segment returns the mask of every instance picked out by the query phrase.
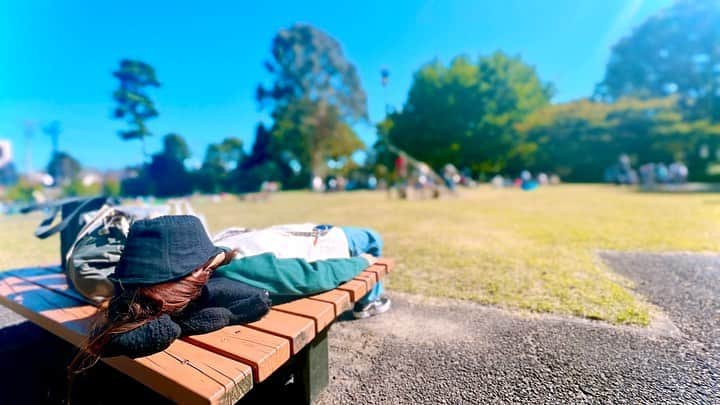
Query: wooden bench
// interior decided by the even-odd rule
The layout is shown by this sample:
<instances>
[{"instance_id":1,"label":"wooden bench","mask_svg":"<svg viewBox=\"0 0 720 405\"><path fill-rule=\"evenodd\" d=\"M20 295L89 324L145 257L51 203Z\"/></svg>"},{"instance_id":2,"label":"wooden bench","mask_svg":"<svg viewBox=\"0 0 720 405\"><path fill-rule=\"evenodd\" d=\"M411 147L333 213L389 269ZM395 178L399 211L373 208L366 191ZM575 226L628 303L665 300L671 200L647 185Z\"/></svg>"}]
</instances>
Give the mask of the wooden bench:
<instances>
[{"instance_id":1,"label":"wooden bench","mask_svg":"<svg viewBox=\"0 0 720 405\"><path fill-rule=\"evenodd\" d=\"M299 388L292 403L311 403L328 384L328 351L327 332L330 325L355 302L361 298L393 268L393 261L381 259L352 280L331 291L276 306L261 320L247 325L227 327L212 333L181 338L164 351L142 358L132 359L123 356L103 359L106 363L174 402L188 404L234 404L255 388L260 390L274 379L283 384L291 377ZM48 331L77 346L84 341L96 309L70 288L59 267L46 267L11 270L0 273L0 303Z\"/></svg>"}]
</instances>

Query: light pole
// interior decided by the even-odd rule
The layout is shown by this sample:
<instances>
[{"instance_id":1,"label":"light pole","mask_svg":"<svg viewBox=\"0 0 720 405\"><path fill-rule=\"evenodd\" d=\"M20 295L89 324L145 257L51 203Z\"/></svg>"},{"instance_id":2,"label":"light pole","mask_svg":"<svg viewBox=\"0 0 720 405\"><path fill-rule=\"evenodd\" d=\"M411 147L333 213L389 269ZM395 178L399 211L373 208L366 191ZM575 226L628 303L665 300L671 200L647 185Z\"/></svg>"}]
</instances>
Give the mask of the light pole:
<instances>
[{"instance_id":1,"label":"light pole","mask_svg":"<svg viewBox=\"0 0 720 405\"><path fill-rule=\"evenodd\" d=\"M389 106L387 98L387 86L389 82L390 71L387 67L383 67L380 72L381 76L381 82L383 89L383 95L385 107L385 119L389 114Z\"/></svg>"},{"instance_id":2,"label":"light pole","mask_svg":"<svg viewBox=\"0 0 720 405\"><path fill-rule=\"evenodd\" d=\"M24 129L25 143L25 166L26 174L29 175L32 173L32 147L31 143L32 139L35 129L35 123L30 120L26 120L23 124Z\"/></svg>"},{"instance_id":3,"label":"light pole","mask_svg":"<svg viewBox=\"0 0 720 405\"><path fill-rule=\"evenodd\" d=\"M51 122L43 127L43 132L51 138L52 148L51 161L53 164L53 168L54 173L52 173L53 178L53 182L56 186L59 182L58 181L61 176L60 172L59 151L59 136L62 131L59 121L56 120Z\"/></svg>"}]
</instances>

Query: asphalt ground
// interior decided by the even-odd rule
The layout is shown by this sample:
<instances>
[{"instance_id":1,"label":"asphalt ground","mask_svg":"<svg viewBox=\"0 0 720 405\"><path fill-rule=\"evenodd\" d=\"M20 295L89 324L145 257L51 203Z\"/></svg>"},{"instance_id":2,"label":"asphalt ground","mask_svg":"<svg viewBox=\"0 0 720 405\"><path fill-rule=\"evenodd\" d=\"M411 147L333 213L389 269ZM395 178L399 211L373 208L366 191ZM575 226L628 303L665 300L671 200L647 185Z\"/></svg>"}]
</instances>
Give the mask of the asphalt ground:
<instances>
[{"instance_id":1,"label":"asphalt ground","mask_svg":"<svg viewBox=\"0 0 720 405\"><path fill-rule=\"evenodd\" d=\"M720 403L720 255L622 253L604 252L599 255L613 270L635 282L638 294L657 307L652 325L648 328L613 326L602 322L566 317L510 311L461 301L444 300L392 293L393 309L386 314L361 321L345 320L335 323L330 332L330 386L318 399L319 404L369 403L373 404L498 403L580 403L584 402L651 403ZM64 403L68 392L65 368L74 351L65 343L0 307L0 404ZM72 403L159 403L164 401L141 385L101 365L73 382Z\"/></svg>"},{"instance_id":2,"label":"asphalt ground","mask_svg":"<svg viewBox=\"0 0 720 405\"><path fill-rule=\"evenodd\" d=\"M602 322L563 317L517 313L458 301L436 300L393 293L394 309L384 315L362 321L342 322L335 325L331 338L331 385L321 398L321 404L360 403L424 404L429 403L623 403L720 403L720 255L617 253L601 253L601 257L612 269L636 282L638 293L659 308L653 323L649 328L612 326Z\"/></svg>"}]
</instances>

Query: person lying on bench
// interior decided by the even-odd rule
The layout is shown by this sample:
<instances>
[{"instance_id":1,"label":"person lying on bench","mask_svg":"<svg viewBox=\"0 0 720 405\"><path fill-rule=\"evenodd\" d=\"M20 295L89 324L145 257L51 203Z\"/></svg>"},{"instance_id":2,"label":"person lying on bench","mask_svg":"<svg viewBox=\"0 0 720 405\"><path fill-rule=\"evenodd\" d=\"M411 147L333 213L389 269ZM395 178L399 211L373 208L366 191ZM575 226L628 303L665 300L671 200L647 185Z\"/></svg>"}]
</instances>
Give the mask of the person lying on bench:
<instances>
[{"instance_id":1,"label":"person lying on bench","mask_svg":"<svg viewBox=\"0 0 720 405\"><path fill-rule=\"evenodd\" d=\"M313 226L312 236L300 234L299 226L281 226L253 232L225 231L216 240L217 246L210 241L200 221L195 216L167 216L153 219L136 221L130 229L123 254L110 279L115 283L115 295L100 306L96 323L85 346L72 362L70 369L76 371L91 367L101 357L123 355L139 357L162 351L180 336L207 333L228 325L255 322L269 311L271 292L262 286L270 287L275 297L309 294L331 289L353 277L377 259L367 252L380 253L382 241L375 232L354 228L334 228L327 226ZM295 243L283 243L282 259L262 248L261 240L268 244L278 232L298 238ZM301 249L324 258L337 254L335 242L345 240L345 257L308 262L303 259L286 257L295 249L296 256ZM369 312L378 313L389 309L390 301L380 296L381 288L375 291L377 298L371 299ZM366 252L357 257L348 257L359 252ZM306 244L311 236L311 245Z\"/></svg>"},{"instance_id":2,"label":"person lying on bench","mask_svg":"<svg viewBox=\"0 0 720 405\"><path fill-rule=\"evenodd\" d=\"M376 261L377 257L381 256L383 243L379 234L371 229L352 227L339 227L306 223L279 225L261 229L230 228L217 234L213 239L215 244L233 250L236 254L230 262L217 269L216 275L239 281L249 285L269 291L272 300L275 304L330 290L351 279ZM383 285L380 281L365 297L356 303L353 313L356 318L366 318L390 310L391 300L384 295Z\"/></svg>"}]
</instances>

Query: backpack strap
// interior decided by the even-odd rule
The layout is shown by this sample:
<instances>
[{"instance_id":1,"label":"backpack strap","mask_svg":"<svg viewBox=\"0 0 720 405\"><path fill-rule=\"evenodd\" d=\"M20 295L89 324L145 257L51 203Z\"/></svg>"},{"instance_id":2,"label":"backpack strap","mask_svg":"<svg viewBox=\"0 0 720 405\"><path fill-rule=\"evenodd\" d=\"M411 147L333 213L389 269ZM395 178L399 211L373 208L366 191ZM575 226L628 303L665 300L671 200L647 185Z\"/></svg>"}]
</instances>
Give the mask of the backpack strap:
<instances>
[{"instance_id":1,"label":"backpack strap","mask_svg":"<svg viewBox=\"0 0 720 405\"><path fill-rule=\"evenodd\" d=\"M61 211L63 205L77 201L75 200L65 201L48 206L48 212L35 231L35 236L41 239L44 239L54 234L63 230L82 213L86 211L88 207L100 205L108 201L108 196L99 196L87 199L77 206L70 214L55 225L52 224L57 216Z\"/></svg>"}]
</instances>

